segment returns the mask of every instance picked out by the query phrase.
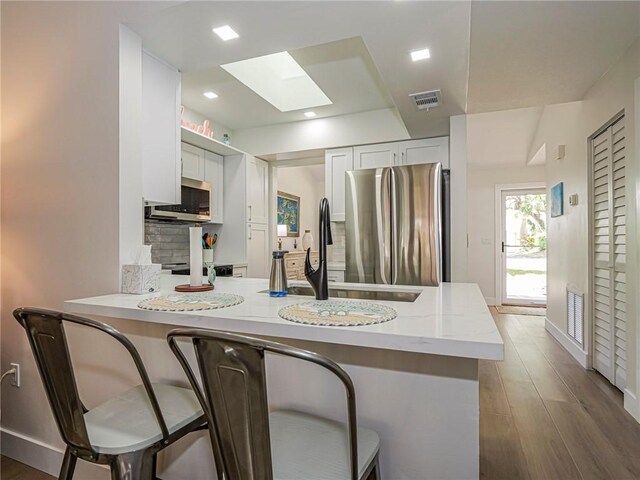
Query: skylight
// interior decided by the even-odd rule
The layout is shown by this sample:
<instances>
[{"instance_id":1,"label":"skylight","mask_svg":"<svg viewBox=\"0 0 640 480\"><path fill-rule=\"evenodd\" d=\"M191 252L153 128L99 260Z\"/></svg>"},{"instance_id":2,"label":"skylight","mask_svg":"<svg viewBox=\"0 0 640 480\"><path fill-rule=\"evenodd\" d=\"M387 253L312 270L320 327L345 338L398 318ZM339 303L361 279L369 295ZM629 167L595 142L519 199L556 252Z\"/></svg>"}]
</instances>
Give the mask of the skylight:
<instances>
[{"instance_id":1,"label":"skylight","mask_svg":"<svg viewBox=\"0 0 640 480\"><path fill-rule=\"evenodd\" d=\"M288 52L281 52L227 64L220 66L226 71L282 112L303 109L332 104L331 101Z\"/></svg>"}]
</instances>

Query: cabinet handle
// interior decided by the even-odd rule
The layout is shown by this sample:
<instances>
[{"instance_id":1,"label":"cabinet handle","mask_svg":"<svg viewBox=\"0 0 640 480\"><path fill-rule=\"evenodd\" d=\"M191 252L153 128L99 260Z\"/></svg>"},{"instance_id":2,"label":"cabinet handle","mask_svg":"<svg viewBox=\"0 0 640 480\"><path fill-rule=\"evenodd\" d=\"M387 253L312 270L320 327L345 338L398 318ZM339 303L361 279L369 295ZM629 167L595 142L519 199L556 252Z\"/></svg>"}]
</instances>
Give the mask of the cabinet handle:
<instances>
[{"instance_id":1,"label":"cabinet handle","mask_svg":"<svg viewBox=\"0 0 640 480\"><path fill-rule=\"evenodd\" d=\"M251 240L252 238L252 230L251 225L248 225L248 239Z\"/></svg>"},{"instance_id":2,"label":"cabinet handle","mask_svg":"<svg viewBox=\"0 0 640 480\"><path fill-rule=\"evenodd\" d=\"M401 154L401 164L404 165L405 163L405 154L403 151Z\"/></svg>"},{"instance_id":3,"label":"cabinet handle","mask_svg":"<svg viewBox=\"0 0 640 480\"><path fill-rule=\"evenodd\" d=\"M395 166L397 163L397 154L395 153L393 153L394 158L393 162Z\"/></svg>"},{"instance_id":4,"label":"cabinet handle","mask_svg":"<svg viewBox=\"0 0 640 480\"><path fill-rule=\"evenodd\" d=\"M250 205L248 206L249 212L249 221L253 220L252 219L252 206Z\"/></svg>"}]
</instances>

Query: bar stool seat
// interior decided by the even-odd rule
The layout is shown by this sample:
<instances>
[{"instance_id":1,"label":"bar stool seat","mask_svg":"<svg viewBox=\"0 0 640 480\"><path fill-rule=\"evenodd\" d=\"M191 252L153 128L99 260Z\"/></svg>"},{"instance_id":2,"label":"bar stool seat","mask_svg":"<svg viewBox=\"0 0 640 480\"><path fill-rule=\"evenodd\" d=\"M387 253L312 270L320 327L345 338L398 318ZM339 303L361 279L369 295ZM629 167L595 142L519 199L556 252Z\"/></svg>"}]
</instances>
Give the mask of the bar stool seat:
<instances>
[{"instance_id":1,"label":"bar stool seat","mask_svg":"<svg viewBox=\"0 0 640 480\"><path fill-rule=\"evenodd\" d=\"M162 434L148 396L143 385L139 385L108 400L84 414L84 419L91 444L97 453L116 455L146 448L162 439ZM170 385L153 383L152 387L155 394L169 433L172 434L204 415L204 413L196 396L192 390Z\"/></svg>"},{"instance_id":2,"label":"bar stool seat","mask_svg":"<svg viewBox=\"0 0 640 480\"><path fill-rule=\"evenodd\" d=\"M347 480L351 478L348 429L347 424L296 411L273 411L269 416L270 435L272 454L273 476L274 480L304 479L309 480ZM378 454L380 441L378 436L374 431L359 427L357 431L358 475L361 479Z\"/></svg>"},{"instance_id":3,"label":"bar stool seat","mask_svg":"<svg viewBox=\"0 0 640 480\"><path fill-rule=\"evenodd\" d=\"M78 459L111 467L111 480L156 480L157 454L187 434L208 427L201 400L192 390L164 384L152 384L137 349L129 339L111 326L96 320L70 315L61 312L32 308L17 308L13 315L24 329L30 345L60 434L67 445L58 480L72 480ZM104 402L90 411L81 401L65 330L68 323L94 330L110 336L126 350L142 383Z\"/></svg>"}]
</instances>

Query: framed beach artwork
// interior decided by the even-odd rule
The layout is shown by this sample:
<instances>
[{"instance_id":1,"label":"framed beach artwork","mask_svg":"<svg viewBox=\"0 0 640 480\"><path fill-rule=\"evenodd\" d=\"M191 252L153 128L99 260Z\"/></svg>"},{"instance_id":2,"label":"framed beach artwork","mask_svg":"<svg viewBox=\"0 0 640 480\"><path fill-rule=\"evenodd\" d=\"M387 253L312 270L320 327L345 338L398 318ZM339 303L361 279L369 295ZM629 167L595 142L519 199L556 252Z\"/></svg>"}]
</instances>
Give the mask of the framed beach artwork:
<instances>
[{"instance_id":1,"label":"framed beach artwork","mask_svg":"<svg viewBox=\"0 0 640 480\"><path fill-rule=\"evenodd\" d=\"M299 227L300 223L300 197L280 191L277 191L277 225L287 225L287 237L299 237L300 235Z\"/></svg>"},{"instance_id":2,"label":"framed beach artwork","mask_svg":"<svg viewBox=\"0 0 640 480\"><path fill-rule=\"evenodd\" d=\"M563 181L551 187L551 217L558 217L563 215Z\"/></svg>"}]
</instances>

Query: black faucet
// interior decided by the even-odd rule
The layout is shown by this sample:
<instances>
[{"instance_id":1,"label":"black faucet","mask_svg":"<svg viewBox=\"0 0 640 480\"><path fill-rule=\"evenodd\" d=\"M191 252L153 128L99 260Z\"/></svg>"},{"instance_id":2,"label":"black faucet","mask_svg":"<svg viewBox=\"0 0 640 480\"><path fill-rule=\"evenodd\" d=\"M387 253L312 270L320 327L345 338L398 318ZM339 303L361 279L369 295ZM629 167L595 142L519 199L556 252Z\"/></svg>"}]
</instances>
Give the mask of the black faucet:
<instances>
[{"instance_id":1,"label":"black faucet","mask_svg":"<svg viewBox=\"0 0 640 480\"><path fill-rule=\"evenodd\" d=\"M320 243L318 268L314 270L311 264L310 257L311 248L307 249L307 253L305 263L305 275L313 290L314 290L316 300L328 300L329 296L327 270L327 245L333 245L330 223L330 217L329 204L327 198L323 198L320 203L319 212L319 237Z\"/></svg>"}]
</instances>

